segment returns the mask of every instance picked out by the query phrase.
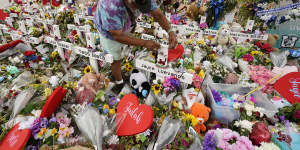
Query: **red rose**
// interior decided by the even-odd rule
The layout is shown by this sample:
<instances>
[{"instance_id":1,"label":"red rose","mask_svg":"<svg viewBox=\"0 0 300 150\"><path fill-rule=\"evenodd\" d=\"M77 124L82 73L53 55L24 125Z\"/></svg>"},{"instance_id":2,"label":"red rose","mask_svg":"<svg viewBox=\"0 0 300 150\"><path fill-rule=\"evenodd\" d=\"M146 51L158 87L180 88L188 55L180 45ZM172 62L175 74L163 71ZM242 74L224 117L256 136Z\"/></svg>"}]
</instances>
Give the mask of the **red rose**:
<instances>
[{"instance_id":1,"label":"red rose","mask_svg":"<svg viewBox=\"0 0 300 150\"><path fill-rule=\"evenodd\" d=\"M257 122L259 123L255 123L252 129L252 131L250 135L250 139L254 145L260 145L260 143L264 142L268 143L270 142L272 137L265 123L261 122Z\"/></svg>"}]
</instances>

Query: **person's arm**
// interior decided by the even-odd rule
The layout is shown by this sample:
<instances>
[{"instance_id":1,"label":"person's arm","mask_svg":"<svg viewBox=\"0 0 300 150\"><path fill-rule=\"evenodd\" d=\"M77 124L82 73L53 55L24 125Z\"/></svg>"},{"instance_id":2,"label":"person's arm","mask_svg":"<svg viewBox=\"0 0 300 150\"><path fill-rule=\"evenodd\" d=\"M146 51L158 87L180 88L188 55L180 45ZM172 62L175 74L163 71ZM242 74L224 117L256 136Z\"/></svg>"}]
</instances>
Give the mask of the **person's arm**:
<instances>
[{"instance_id":1,"label":"person's arm","mask_svg":"<svg viewBox=\"0 0 300 150\"><path fill-rule=\"evenodd\" d=\"M123 34L122 30L111 30L109 31L112 36L113 36L114 40L115 40L121 43L129 45L141 46L151 50L158 50L156 49L160 48L160 46L159 44L153 41L149 40L144 40L128 36L129 35Z\"/></svg>"},{"instance_id":2,"label":"person's arm","mask_svg":"<svg viewBox=\"0 0 300 150\"><path fill-rule=\"evenodd\" d=\"M161 11L161 10L157 8L156 10L155 8L155 10L151 12L152 17L153 15L154 20L158 22L161 27L166 31L168 32L169 36L169 47L174 49L177 44L177 39L176 35L174 31L171 31L171 26L169 22L165 16Z\"/></svg>"}]
</instances>

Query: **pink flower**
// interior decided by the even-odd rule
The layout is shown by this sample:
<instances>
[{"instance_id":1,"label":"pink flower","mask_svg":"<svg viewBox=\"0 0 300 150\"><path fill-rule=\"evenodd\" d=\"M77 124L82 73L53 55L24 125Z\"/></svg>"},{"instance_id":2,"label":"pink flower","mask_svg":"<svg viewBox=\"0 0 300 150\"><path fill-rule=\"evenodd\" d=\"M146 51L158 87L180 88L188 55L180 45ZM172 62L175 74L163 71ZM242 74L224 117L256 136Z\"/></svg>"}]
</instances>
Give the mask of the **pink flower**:
<instances>
[{"instance_id":1,"label":"pink flower","mask_svg":"<svg viewBox=\"0 0 300 150\"><path fill-rule=\"evenodd\" d=\"M194 87L200 89L201 88L201 84L203 81L203 79L199 76L196 74L194 74L193 79L193 83Z\"/></svg>"},{"instance_id":2,"label":"pink flower","mask_svg":"<svg viewBox=\"0 0 300 150\"><path fill-rule=\"evenodd\" d=\"M243 56L243 60L246 61L251 62L255 59L254 58L251 54L247 54Z\"/></svg>"}]
</instances>

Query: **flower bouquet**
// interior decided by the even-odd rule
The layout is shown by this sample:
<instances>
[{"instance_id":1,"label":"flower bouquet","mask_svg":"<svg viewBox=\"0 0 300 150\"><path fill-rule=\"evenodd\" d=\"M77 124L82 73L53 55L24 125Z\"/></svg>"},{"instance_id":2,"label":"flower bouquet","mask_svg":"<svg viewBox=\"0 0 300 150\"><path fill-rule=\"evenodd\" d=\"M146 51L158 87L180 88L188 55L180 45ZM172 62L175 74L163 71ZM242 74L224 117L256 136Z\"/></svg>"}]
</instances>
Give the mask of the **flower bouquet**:
<instances>
[{"instance_id":1,"label":"flower bouquet","mask_svg":"<svg viewBox=\"0 0 300 150\"><path fill-rule=\"evenodd\" d=\"M154 85L152 85L152 88L154 95L158 101L161 105L169 103L172 101L174 96L176 96L177 92L179 92L180 88L180 80L172 76L168 76L170 77L166 77L163 83L161 85L160 81L154 81Z\"/></svg>"},{"instance_id":2,"label":"flower bouquet","mask_svg":"<svg viewBox=\"0 0 300 150\"><path fill-rule=\"evenodd\" d=\"M229 129L217 129L215 130L209 130L205 135L203 143L203 149L208 150L218 149L227 150L242 150L240 149L247 150L255 150L255 148L252 144L248 137L244 136L242 136L236 132Z\"/></svg>"}]
</instances>

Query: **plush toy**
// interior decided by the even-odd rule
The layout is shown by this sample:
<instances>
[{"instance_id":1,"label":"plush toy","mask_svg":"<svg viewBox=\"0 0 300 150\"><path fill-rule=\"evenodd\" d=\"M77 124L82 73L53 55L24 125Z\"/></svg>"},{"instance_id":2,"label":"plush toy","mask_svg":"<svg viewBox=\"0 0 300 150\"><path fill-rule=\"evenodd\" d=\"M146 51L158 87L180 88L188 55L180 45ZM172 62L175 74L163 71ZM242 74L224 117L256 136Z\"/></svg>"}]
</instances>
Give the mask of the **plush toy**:
<instances>
[{"instance_id":1,"label":"plush toy","mask_svg":"<svg viewBox=\"0 0 300 150\"><path fill-rule=\"evenodd\" d=\"M212 41L213 46L214 45L217 45L217 49L218 49L221 50L219 49L225 50L227 49L227 45L230 43L231 44L236 44L236 42L230 35L230 29L228 25L226 24L224 24L219 28L218 33Z\"/></svg>"},{"instance_id":2,"label":"plush toy","mask_svg":"<svg viewBox=\"0 0 300 150\"><path fill-rule=\"evenodd\" d=\"M191 3L189 6L188 6L186 14L189 18L193 20L201 15L202 16L204 16L206 11L207 11L207 7L205 6L199 7L201 8L197 7L197 6L196 2Z\"/></svg>"},{"instance_id":3,"label":"plush toy","mask_svg":"<svg viewBox=\"0 0 300 150\"><path fill-rule=\"evenodd\" d=\"M195 102L191 108L192 114L193 115L199 120L199 123L195 126L194 127L195 130L200 134L202 132L206 131L206 126L204 124L209 118L209 114L211 111L212 110L208 107L207 107L203 104L202 104Z\"/></svg>"},{"instance_id":4,"label":"plush toy","mask_svg":"<svg viewBox=\"0 0 300 150\"><path fill-rule=\"evenodd\" d=\"M88 73L82 77L78 84L78 86L76 92L76 100L78 104L82 104L85 102L89 103L93 101L97 92L100 88L103 88L105 84L105 76L104 74L100 74Z\"/></svg>"},{"instance_id":5,"label":"plush toy","mask_svg":"<svg viewBox=\"0 0 300 150\"><path fill-rule=\"evenodd\" d=\"M141 72L136 69L134 69L131 74L130 78L130 82L131 86L134 90L134 92L138 97L142 97L145 98L149 95L151 87L145 75Z\"/></svg>"},{"instance_id":6,"label":"plush toy","mask_svg":"<svg viewBox=\"0 0 300 150\"><path fill-rule=\"evenodd\" d=\"M268 39L266 40L257 41L255 42L259 42L263 45L261 46L267 45L269 45L272 49L272 51L279 51L279 50L278 48L274 48L277 42L280 38L281 37L277 34L268 34ZM268 46L264 46L266 47Z\"/></svg>"}]
</instances>

